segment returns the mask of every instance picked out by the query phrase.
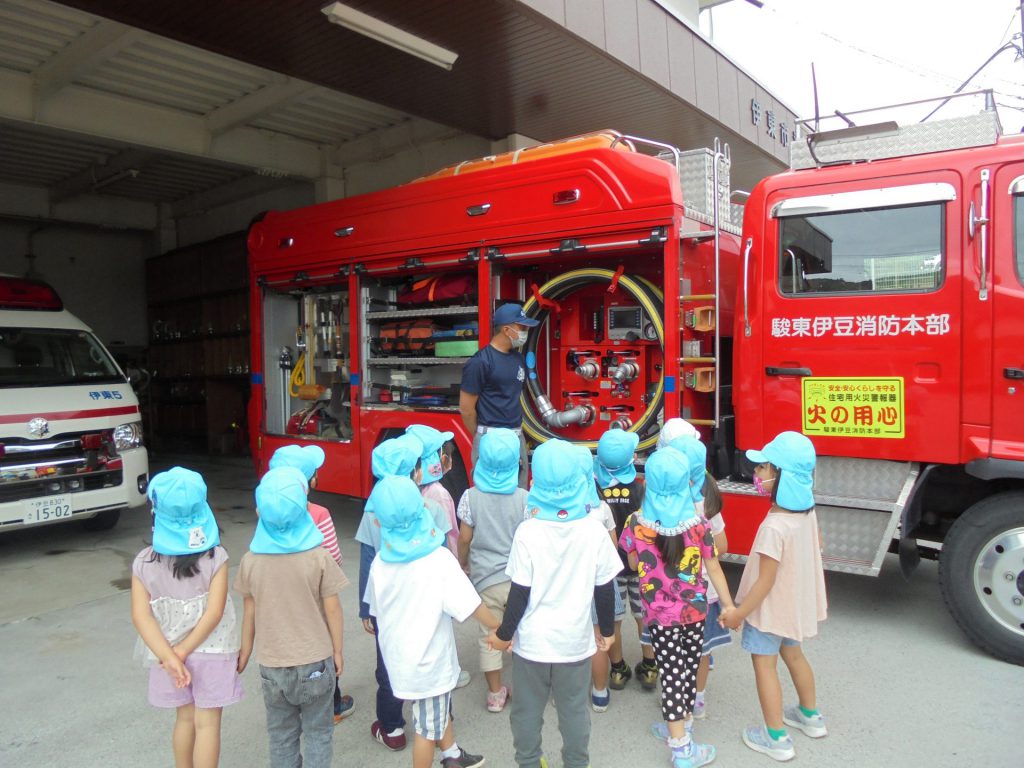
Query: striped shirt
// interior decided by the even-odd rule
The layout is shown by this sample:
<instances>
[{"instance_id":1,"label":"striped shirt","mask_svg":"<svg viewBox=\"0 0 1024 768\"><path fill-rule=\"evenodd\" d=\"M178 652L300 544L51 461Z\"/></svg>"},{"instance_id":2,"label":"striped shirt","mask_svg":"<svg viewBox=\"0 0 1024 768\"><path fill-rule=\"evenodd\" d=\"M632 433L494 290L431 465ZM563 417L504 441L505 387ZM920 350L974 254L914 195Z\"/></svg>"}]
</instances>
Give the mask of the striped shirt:
<instances>
[{"instance_id":1,"label":"striped shirt","mask_svg":"<svg viewBox=\"0 0 1024 768\"><path fill-rule=\"evenodd\" d=\"M314 522L324 537L322 547L326 549L338 565L342 566L342 558L335 528L329 510L322 506L311 503L307 503L307 508Z\"/></svg>"}]
</instances>

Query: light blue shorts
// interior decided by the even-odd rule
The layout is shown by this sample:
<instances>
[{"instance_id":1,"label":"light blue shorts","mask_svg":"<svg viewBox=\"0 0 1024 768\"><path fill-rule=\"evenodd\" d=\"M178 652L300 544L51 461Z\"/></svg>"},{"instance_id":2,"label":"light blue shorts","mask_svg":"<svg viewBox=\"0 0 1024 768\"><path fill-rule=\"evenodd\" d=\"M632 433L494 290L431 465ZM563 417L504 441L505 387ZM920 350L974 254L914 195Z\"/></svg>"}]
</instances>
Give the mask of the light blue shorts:
<instances>
[{"instance_id":1,"label":"light blue shorts","mask_svg":"<svg viewBox=\"0 0 1024 768\"><path fill-rule=\"evenodd\" d=\"M800 646L799 642L788 638L784 638L778 635L761 631L745 620L743 627L741 645L744 650L755 655L778 655L782 646Z\"/></svg>"},{"instance_id":2,"label":"light blue shorts","mask_svg":"<svg viewBox=\"0 0 1024 768\"><path fill-rule=\"evenodd\" d=\"M721 626L719 622L721 607L717 601L709 605L704 627L702 654L707 654L715 648L732 643L730 630Z\"/></svg>"}]
</instances>

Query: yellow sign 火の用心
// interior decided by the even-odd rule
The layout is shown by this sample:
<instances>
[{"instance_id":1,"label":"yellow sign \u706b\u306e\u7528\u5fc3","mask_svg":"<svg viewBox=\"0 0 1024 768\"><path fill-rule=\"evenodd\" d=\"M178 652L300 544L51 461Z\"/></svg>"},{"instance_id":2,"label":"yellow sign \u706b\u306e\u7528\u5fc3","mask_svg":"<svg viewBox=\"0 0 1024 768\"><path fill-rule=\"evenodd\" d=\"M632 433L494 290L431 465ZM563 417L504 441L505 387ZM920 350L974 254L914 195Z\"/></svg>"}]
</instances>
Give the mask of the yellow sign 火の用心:
<instances>
[{"instance_id":1,"label":"yellow sign \u706b\u306e\u7528\u5fc3","mask_svg":"<svg viewBox=\"0 0 1024 768\"><path fill-rule=\"evenodd\" d=\"M855 378L807 377L802 380L802 432L807 435L847 437L903 438L905 434L904 409L904 382L902 377L859 377Z\"/></svg>"}]
</instances>

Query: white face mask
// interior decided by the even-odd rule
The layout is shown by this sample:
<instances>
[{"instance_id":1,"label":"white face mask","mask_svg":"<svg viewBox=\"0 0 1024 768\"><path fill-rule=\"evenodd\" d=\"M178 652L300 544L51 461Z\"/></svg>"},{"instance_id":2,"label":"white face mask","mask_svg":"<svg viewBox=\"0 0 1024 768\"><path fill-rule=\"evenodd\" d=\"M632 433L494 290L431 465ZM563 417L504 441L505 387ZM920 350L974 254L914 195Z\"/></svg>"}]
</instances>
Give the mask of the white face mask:
<instances>
[{"instance_id":1,"label":"white face mask","mask_svg":"<svg viewBox=\"0 0 1024 768\"><path fill-rule=\"evenodd\" d=\"M519 348L525 345L528 337L528 331L524 330L513 329L515 333L515 338L511 339L512 346L515 348Z\"/></svg>"}]
</instances>

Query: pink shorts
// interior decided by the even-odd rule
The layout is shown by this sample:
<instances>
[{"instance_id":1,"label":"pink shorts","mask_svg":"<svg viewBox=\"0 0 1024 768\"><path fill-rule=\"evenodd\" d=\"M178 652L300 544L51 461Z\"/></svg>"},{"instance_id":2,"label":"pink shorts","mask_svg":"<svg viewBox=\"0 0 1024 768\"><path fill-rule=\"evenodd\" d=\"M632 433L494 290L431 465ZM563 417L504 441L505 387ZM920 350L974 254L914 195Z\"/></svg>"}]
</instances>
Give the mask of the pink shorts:
<instances>
[{"instance_id":1,"label":"pink shorts","mask_svg":"<svg viewBox=\"0 0 1024 768\"><path fill-rule=\"evenodd\" d=\"M173 678L157 663L150 670L148 698L151 705L162 708L176 708L190 704L202 709L218 708L241 701L243 690L237 670L237 655L192 653L184 662L191 675L191 685L176 689Z\"/></svg>"}]
</instances>

